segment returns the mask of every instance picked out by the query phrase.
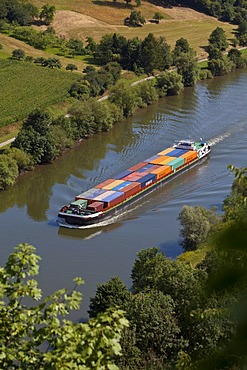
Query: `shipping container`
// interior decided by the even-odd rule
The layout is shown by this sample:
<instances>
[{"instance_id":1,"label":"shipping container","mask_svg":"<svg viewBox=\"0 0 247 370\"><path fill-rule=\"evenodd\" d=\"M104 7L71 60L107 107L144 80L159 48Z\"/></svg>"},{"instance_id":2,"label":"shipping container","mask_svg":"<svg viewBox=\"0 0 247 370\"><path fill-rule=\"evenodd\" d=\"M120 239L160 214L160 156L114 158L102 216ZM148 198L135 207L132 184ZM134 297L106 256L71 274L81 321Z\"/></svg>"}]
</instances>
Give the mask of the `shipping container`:
<instances>
[{"instance_id":1,"label":"shipping container","mask_svg":"<svg viewBox=\"0 0 247 370\"><path fill-rule=\"evenodd\" d=\"M123 183L125 181L123 180L112 180L114 181L104 186L103 189L110 190L111 190L116 186L117 186Z\"/></svg>"},{"instance_id":2,"label":"shipping container","mask_svg":"<svg viewBox=\"0 0 247 370\"><path fill-rule=\"evenodd\" d=\"M156 154L161 155L166 155L170 152L174 150L174 147L169 147L171 148L168 148Z\"/></svg>"},{"instance_id":3,"label":"shipping container","mask_svg":"<svg viewBox=\"0 0 247 370\"><path fill-rule=\"evenodd\" d=\"M75 202L70 203L71 208L80 208L82 209L87 208L88 201L84 199L78 199L74 201Z\"/></svg>"},{"instance_id":4,"label":"shipping container","mask_svg":"<svg viewBox=\"0 0 247 370\"><path fill-rule=\"evenodd\" d=\"M142 172L151 173L152 169L153 169L158 165L156 165L149 163L147 164L146 162L145 166L137 170L138 173L144 173Z\"/></svg>"},{"instance_id":5,"label":"shipping container","mask_svg":"<svg viewBox=\"0 0 247 370\"><path fill-rule=\"evenodd\" d=\"M113 188L112 190L117 191L122 191L122 189L123 189L127 186L131 184L131 181L125 181L123 180L122 184L119 185Z\"/></svg>"},{"instance_id":6,"label":"shipping container","mask_svg":"<svg viewBox=\"0 0 247 370\"><path fill-rule=\"evenodd\" d=\"M166 158L159 163L159 165L166 165L172 160L178 159L175 157L171 157L167 156Z\"/></svg>"},{"instance_id":7,"label":"shipping container","mask_svg":"<svg viewBox=\"0 0 247 370\"><path fill-rule=\"evenodd\" d=\"M168 153L167 156L174 157L178 157L183 154L184 154L184 151L180 149L174 149L174 150Z\"/></svg>"},{"instance_id":8,"label":"shipping container","mask_svg":"<svg viewBox=\"0 0 247 370\"><path fill-rule=\"evenodd\" d=\"M114 181L116 180L112 178L109 179L95 186L95 188L101 188L101 189L105 186L113 182Z\"/></svg>"},{"instance_id":9,"label":"shipping container","mask_svg":"<svg viewBox=\"0 0 247 370\"><path fill-rule=\"evenodd\" d=\"M160 164L160 163L168 158L171 158L167 156L158 156L158 157L151 161L150 163L153 164Z\"/></svg>"},{"instance_id":10,"label":"shipping container","mask_svg":"<svg viewBox=\"0 0 247 370\"><path fill-rule=\"evenodd\" d=\"M115 176L112 177L117 180L118 179L122 179L126 176L132 173L134 171L126 170L124 171L119 174Z\"/></svg>"},{"instance_id":11,"label":"shipping container","mask_svg":"<svg viewBox=\"0 0 247 370\"><path fill-rule=\"evenodd\" d=\"M139 191L141 190L141 184L138 182L133 182L121 190L124 192L125 198L125 199L129 197L134 195L135 194Z\"/></svg>"},{"instance_id":12,"label":"shipping container","mask_svg":"<svg viewBox=\"0 0 247 370\"><path fill-rule=\"evenodd\" d=\"M105 192L101 194L97 195L93 198L93 200L98 201L104 200L104 199L113 194L116 193L115 191L111 190L105 190Z\"/></svg>"},{"instance_id":13,"label":"shipping container","mask_svg":"<svg viewBox=\"0 0 247 370\"><path fill-rule=\"evenodd\" d=\"M166 164L172 167L172 170L174 170L183 165L184 163L184 158L176 158Z\"/></svg>"},{"instance_id":14,"label":"shipping container","mask_svg":"<svg viewBox=\"0 0 247 370\"><path fill-rule=\"evenodd\" d=\"M152 163L152 161L160 157L158 156L160 155L155 155L145 160L144 161L144 162L151 163Z\"/></svg>"},{"instance_id":15,"label":"shipping container","mask_svg":"<svg viewBox=\"0 0 247 370\"><path fill-rule=\"evenodd\" d=\"M75 200L82 199L94 199L94 197L95 197L106 192L108 190L97 188L92 188L76 196Z\"/></svg>"},{"instance_id":16,"label":"shipping container","mask_svg":"<svg viewBox=\"0 0 247 370\"><path fill-rule=\"evenodd\" d=\"M88 207L88 209L96 212L102 211L104 207L104 203L103 202L95 201L97 202L92 202Z\"/></svg>"},{"instance_id":17,"label":"shipping container","mask_svg":"<svg viewBox=\"0 0 247 370\"><path fill-rule=\"evenodd\" d=\"M155 174L152 173L148 174L141 178L136 181L141 183L141 187L143 188L148 185L152 184L156 179L156 174Z\"/></svg>"},{"instance_id":18,"label":"shipping container","mask_svg":"<svg viewBox=\"0 0 247 370\"><path fill-rule=\"evenodd\" d=\"M197 158L197 152L195 151L186 151L188 152L180 156L183 158L184 158L185 162L186 163L187 163Z\"/></svg>"},{"instance_id":19,"label":"shipping container","mask_svg":"<svg viewBox=\"0 0 247 370\"><path fill-rule=\"evenodd\" d=\"M160 166L152 171L152 173L156 174L157 178L157 180L158 180L164 176L165 176L171 173L172 171L172 170L171 166L164 165L160 165Z\"/></svg>"},{"instance_id":20,"label":"shipping container","mask_svg":"<svg viewBox=\"0 0 247 370\"><path fill-rule=\"evenodd\" d=\"M138 170L146 165L146 162L139 162L141 163L137 163L137 164L133 166L128 169L129 171L133 171L133 172Z\"/></svg>"},{"instance_id":21,"label":"shipping container","mask_svg":"<svg viewBox=\"0 0 247 370\"><path fill-rule=\"evenodd\" d=\"M104 201L104 207L112 207L118 204L119 203L123 202L125 199L125 194L122 192L113 192L116 194L110 194L103 199L101 200Z\"/></svg>"}]
</instances>

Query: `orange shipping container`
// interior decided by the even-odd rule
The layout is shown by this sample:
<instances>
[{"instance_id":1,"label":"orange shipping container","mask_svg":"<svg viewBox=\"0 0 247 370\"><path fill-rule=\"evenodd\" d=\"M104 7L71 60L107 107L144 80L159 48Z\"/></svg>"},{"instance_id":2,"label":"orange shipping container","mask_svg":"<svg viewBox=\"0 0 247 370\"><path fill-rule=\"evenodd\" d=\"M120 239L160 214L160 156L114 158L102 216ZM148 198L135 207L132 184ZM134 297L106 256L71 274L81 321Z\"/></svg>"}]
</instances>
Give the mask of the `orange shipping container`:
<instances>
[{"instance_id":1,"label":"orange shipping container","mask_svg":"<svg viewBox=\"0 0 247 370\"><path fill-rule=\"evenodd\" d=\"M121 180L113 180L112 182L104 186L103 185L103 189L110 190L119 185L123 183L125 181Z\"/></svg>"},{"instance_id":2,"label":"orange shipping container","mask_svg":"<svg viewBox=\"0 0 247 370\"><path fill-rule=\"evenodd\" d=\"M158 153L157 154L162 156L167 154L172 151L176 149L173 147L169 147L171 148L168 148Z\"/></svg>"},{"instance_id":3,"label":"orange shipping container","mask_svg":"<svg viewBox=\"0 0 247 370\"><path fill-rule=\"evenodd\" d=\"M168 158L172 158L171 157L165 156L159 156L159 157L149 162L152 164L160 164L160 162L161 162Z\"/></svg>"},{"instance_id":4,"label":"orange shipping container","mask_svg":"<svg viewBox=\"0 0 247 370\"><path fill-rule=\"evenodd\" d=\"M101 189L105 186L115 181L117 179L109 179L95 186L95 188L100 188Z\"/></svg>"},{"instance_id":5,"label":"orange shipping container","mask_svg":"<svg viewBox=\"0 0 247 370\"><path fill-rule=\"evenodd\" d=\"M197 158L197 152L195 151L189 151L185 153L180 156L182 158L184 158L185 162L185 163L189 163L188 162Z\"/></svg>"},{"instance_id":6,"label":"orange shipping container","mask_svg":"<svg viewBox=\"0 0 247 370\"><path fill-rule=\"evenodd\" d=\"M168 157L168 156L158 164L163 165L165 165L175 159L177 159L177 157Z\"/></svg>"},{"instance_id":7,"label":"orange shipping container","mask_svg":"<svg viewBox=\"0 0 247 370\"><path fill-rule=\"evenodd\" d=\"M167 166L163 165L162 166L158 166L160 167L155 169L151 172L155 174L156 174L157 178L158 181L161 177L162 177L166 175L167 175L172 172L172 170L171 166Z\"/></svg>"}]
</instances>

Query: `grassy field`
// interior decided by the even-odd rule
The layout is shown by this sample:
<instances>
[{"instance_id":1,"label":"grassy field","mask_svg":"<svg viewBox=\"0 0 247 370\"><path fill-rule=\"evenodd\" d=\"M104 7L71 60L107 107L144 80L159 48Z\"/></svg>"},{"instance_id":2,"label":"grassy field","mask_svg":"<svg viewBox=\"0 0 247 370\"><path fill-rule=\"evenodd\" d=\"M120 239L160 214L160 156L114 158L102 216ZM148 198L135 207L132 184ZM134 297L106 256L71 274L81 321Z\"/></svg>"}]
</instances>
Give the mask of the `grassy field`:
<instances>
[{"instance_id":1,"label":"grassy field","mask_svg":"<svg viewBox=\"0 0 247 370\"><path fill-rule=\"evenodd\" d=\"M24 62L20 62L8 60L0 60L0 80L4 82L4 88L0 88L0 127L1 127L20 120L24 118L35 108L46 108L51 105L61 101L66 98L68 89L74 80L78 78L78 74L69 72L49 69Z\"/></svg>"},{"instance_id":2,"label":"grassy field","mask_svg":"<svg viewBox=\"0 0 247 370\"><path fill-rule=\"evenodd\" d=\"M192 47L197 51L199 59L206 56L205 47L208 43L208 39L211 32L217 27L222 27L226 32L228 39L233 38L232 32L236 27L227 23L219 22L217 19L184 7L175 7L171 9L156 6L148 2L142 1L142 5L138 8L134 5L127 6L123 0L118 0L117 2L100 0L96 1L88 0L78 1L74 0L50 0L49 3L55 5L57 11L53 25L58 34L62 34L67 38L78 37L84 39L88 36L92 36L97 42L104 34L116 32L130 38L137 36L142 39L151 32L156 36L161 36L165 37L168 43L173 47L177 39L183 37L187 39ZM124 19L129 16L132 9L140 11L146 20L151 19L157 10L166 18L158 24L154 24L147 22L144 27L130 28L123 25ZM39 8L47 2L44 0L32 0Z\"/></svg>"}]
</instances>

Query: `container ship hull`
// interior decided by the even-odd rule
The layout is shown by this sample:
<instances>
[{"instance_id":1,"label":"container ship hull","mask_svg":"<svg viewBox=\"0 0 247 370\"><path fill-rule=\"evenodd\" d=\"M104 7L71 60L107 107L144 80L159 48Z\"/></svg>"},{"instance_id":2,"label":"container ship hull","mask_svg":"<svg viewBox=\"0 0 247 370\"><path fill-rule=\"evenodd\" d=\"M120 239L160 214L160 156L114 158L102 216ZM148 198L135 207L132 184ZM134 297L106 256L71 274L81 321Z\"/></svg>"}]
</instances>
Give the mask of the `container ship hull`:
<instances>
[{"instance_id":1,"label":"container ship hull","mask_svg":"<svg viewBox=\"0 0 247 370\"><path fill-rule=\"evenodd\" d=\"M109 219L118 214L130 205L139 200L144 196L152 192L173 178L186 171L197 164L210 153L210 146L205 142L194 142L187 140L182 140L174 143L172 147L166 149L150 158L107 180L93 188L88 190L83 193L76 196L74 201L69 204L62 207L58 214L58 222L61 227L78 228L82 228L89 225L93 225Z\"/></svg>"}]
</instances>

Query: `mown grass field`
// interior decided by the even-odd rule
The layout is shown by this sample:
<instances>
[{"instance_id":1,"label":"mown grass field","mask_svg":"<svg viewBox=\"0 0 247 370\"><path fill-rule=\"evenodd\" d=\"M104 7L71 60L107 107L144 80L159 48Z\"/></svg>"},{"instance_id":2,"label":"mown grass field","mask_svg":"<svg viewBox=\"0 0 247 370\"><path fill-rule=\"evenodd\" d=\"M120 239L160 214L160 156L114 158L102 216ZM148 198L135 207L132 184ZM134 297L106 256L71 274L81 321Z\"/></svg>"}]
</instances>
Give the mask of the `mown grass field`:
<instances>
[{"instance_id":1,"label":"mown grass field","mask_svg":"<svg viewBox=\"0 0 247 370\"><path fill-rule=\"evenodd\" d=\"M36 108L42 108L44 109L53 104L60 102L66 98L69 87L78 77L78 73L64 72L66 71L53 70L24 62L20 62L9 60L0 60L0 79L2 87L0 90L0 127L4 126L23 119L33 110Z\"/></svg>"}]
</instances>

